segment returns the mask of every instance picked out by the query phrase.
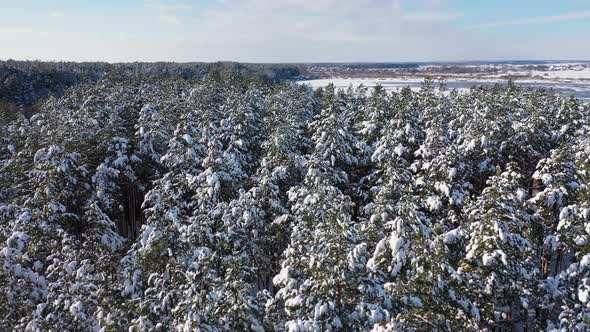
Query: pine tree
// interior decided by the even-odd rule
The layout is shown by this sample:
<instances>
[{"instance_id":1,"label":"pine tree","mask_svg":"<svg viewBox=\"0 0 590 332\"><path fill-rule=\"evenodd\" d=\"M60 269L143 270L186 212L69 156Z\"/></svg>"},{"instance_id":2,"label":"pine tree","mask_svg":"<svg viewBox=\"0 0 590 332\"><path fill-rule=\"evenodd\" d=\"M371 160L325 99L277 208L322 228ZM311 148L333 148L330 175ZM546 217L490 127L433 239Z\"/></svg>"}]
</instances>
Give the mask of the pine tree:
<instances>
[{"instance_id":1,"label":"pine tree","mask_svg":"<svg viewBox=\"0 0 590 332\"><path fill-rule=\"evenodd\" d=\"M187 241L191 240L194 204L191 200L197 191L191 185L191 180L201 174L203 161L207 150L201 142L201 135L193 115L189 112L181 116L180 122L168 144L167 153L158 160L167 171L162 178L154 182L154 187L146 195L143 208L147 219L140 235L141 241L135 245L124 260L128 270L128 277L123 294L133 298L142 297L140 304L149 313L140 316L135 323L140 325L150 321L155 327L157 322L163 327L170 327L172 323L171 313L181 292L181 287L185 280L183 276L185 272L184 260L192 255L192 250Z\"/></svg>"},{"instance_id":2,"label":"pine tree","mask_svg":"<svg viewBox=\"0 0 590 332\"><path fill-rule=\"evenodd\" d=\"M357 129L366 144L372 146L378 140L381 135L384 124L388 122L392 112L390 108L389 99L385 90L382 86L378 85L373 88L373 89L362 114L362 117L358 123L358 127Z\"/></svg>"},{"instance_id":3,"label":"pine tree","mask_svg":"<svg viewBox=\"0 0 590 332\"><path fill-rule=\"evenodd\" d=\"M320 169L310 166L302 187L291 189L289 196L293 203L292 212L294 220L289 247L286 249L281 271L274 279L274 283L279 289L275 297L284 312L284 328L291 330L308 329L339 330L348 327L347 307L353 304L354 295L357 291L346 260L347 253L353 249L356 240L355 227L351 221L351 200L330 183L330 176L321 173Z\"/></svg>"},{"instance_id":4,"label":"pine tree","mask_svg":"<svg viewBox=\"0 0 590 332\"><path fill-rule=\"evenodd\" d=\"M523 180L514 163L510 163L504 172L498 174L488 180L488 185L481 195L466 211L467 221L466 229L469 233L469 242L466 248L466 254L458 272L467 280L467 287L464 291L478 307L482 317L482 326L489 327L507 325L514 329L522 329L528 309L534 310L536 305L532 292L535 286L534 281L539 272L534 263L534 255L530 232L533 228L533 221L524 204L526 193L520 186Z\"/></svg>"},{"instance_id":5,"label":"pine tree","mask_svg":"<svg viewBox=\"0 0 590 332\"><path fill-rule=\"evenodd\" d=\"M590 165L589 142L586 130L580 132L580 136L574 141L571 147L559 154L563 159L562 154L570 155L566 152L570 150L575 158L575 163L565 161L561 162L567 166L558 168L559 172L545 173L540 174L548 185L545 191L561 194L552 197L562 198L560 202L555 198L553 207L560 210L557 220L554 236L548 236L546 242L553 245L554 250L558 247L560 256L555 263L555 273L551 273L544 282L545 294L545 303L548 314L549 322L547 329L576 330L588 329L590 312L588 295L590 291L590 271L589 267L590 259L590 254L588 250L588 225L590 213L589 173ZM558 161L562 158L553 157ZM557 189L558 184L563 185Z\"/></svg>"},{"instance_id":6,"label":"pine tree","mask_svg":"<svg viewBox=\"0 0 590 332\"><path fill-rule=\"evenodd\" d=\"M358 161L355 152L356 138L352 132L350 126L350 120L346 115L341 96L332 89L325 92L323 108L320 114L310 123L309 128L312 133L312 143L314 147L311 158L320 161L325 170L326 174L333 178L333 183L338 183L342 189L349 179L347 172L351 166L355 165Z\"/></svg>"}]
</instances>

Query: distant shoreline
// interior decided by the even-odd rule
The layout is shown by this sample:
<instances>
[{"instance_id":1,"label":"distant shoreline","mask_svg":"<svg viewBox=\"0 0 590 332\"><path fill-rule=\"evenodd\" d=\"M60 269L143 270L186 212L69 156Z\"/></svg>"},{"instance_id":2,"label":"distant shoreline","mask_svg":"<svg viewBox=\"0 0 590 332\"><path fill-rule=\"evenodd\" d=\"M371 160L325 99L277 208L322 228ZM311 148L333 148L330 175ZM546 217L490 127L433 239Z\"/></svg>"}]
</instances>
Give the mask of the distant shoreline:
<instances>
[{"instance_id":1,"label":"distant shoreline","mask_svg":"<svg viewBox=\"0 0 590 332\"><path fill-rule=\"evenodd\" d=\"M302 71L303 76L312 79L336 78L341 79L356 79L363 78L378 79L421 80L427 77L446 80L477 80L494 82L512 80L522 82L530 82L534 83L543 82L568 83L578 82L582 83L590 82L590 61L573 61L565 62L557 61L540 63L539 61L527 62L516 62L448 63L444 64L434 63L426 63L415 66L389 66L377 64L373 66L369 64L358 65L348 64L307 65Z\"/></svg>"}]
</instances>

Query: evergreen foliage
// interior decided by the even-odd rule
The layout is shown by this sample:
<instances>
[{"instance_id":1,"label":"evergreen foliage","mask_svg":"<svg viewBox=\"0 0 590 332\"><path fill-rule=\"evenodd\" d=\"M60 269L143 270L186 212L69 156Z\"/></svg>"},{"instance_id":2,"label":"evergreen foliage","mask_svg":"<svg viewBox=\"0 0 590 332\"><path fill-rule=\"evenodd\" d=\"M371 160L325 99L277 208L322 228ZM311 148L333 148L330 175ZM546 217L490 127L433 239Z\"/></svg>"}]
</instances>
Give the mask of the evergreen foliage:
<instances>
[{"instance_id":1,"label":"evergreen foliage","mask_svg":"<svg viewBox=\"0 0 590 332\"><path fill-rule=\"evenodd\" d=\"M17 114L0 125L0 330L185 331L363 331L540 330L590 330L590 107L575 99L507 84L448 93L427 80L419 91L352 88L342 91L330 86L314 91L305 86L271 80L247 79L249 67L209 65L206 72L187 79L160 80L130 79L124 65L116 78L97 77L41 104L35 116ZM161 78L157 71L147 76Z\"/></svg>"}]
</instances>

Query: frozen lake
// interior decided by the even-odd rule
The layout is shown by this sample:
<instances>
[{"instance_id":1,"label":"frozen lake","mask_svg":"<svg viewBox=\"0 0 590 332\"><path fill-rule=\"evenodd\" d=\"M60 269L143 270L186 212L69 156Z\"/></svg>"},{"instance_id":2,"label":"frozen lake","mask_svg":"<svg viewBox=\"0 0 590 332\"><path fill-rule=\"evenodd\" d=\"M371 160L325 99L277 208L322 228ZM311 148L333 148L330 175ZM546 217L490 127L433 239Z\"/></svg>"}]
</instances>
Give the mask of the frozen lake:
<instances>
[{"instance_id":1,"label":"frozen lake","mask_svg":"<svg viewBox=\"0 0 590 332\"><path fill-rule=\"evenodd\" d=\"M370 79L354 78L333 78L327 79L301 80L297 82L303 84L307 84L315 88L326 86L330 83L334 84L336 88L346 88L351 85L356 86L362 84L367 87L373 87L379 84L389 91L397 91L404 87L409 87L416 91L421 87L423 80L415 78ZM590 100L590 81L574 81L570 82L558 81L538 81L532 80L530 81L523 80L514 82L518 85L524 87L543 88L564 94L573 95L581 99ZM456 79L448 79L445 83L448 89L466 90L472 87L481 85L490 86L499 83L507 82L502 80L478 80Z\"/></svg>"}]
</instances>

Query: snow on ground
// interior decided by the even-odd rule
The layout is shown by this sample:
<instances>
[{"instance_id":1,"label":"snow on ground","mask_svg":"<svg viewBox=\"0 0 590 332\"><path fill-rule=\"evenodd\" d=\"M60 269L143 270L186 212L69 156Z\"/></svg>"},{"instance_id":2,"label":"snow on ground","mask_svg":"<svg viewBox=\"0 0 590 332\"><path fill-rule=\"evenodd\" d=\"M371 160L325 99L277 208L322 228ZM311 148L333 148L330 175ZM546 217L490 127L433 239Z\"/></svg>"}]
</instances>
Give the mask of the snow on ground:
<instances>
[{"instance_id":1,"label":"snow on ground","mask_svg":"<svg viewBox=\"0 0 590 332\"><path fill-rule=\"evenodd\" d=\"M473 76L473 78L501 79L508 76L527 77L523 79L519 79L519 81L523 81L544 82L548 81L563 82L576 82L581 83L590 81L590 65L583 63L560 63L546 66L546 70L531 68L533 69L520 65L505 65L492 67L500 71L495 73L478 76Z\"/></svg>"},{"instance_id":2,"label":"snow on ground","mask_svg":"<svg viewBox=\"0 0 590 332\"><path fill-rule=\"evenodd\" d=\"M580 82L586 82L590 81L590 67L584 66L552 66L547 70L523 70L520 68L511 69L499 74L502 76L511 76L528 77L532 78L524 80L541 81L548 81L571 82L575 81ZM487 75L483 77L498 77L498 75Z\"/></svg>"},{"instance_id":3,"label":"snow on ground","mask_svg":"<svg viewBox=\"0 0 590 332\"><path fill-rule=\"evenodd\" d=\"M337 89L345 89L350 86L355 87L362 85L368 88L372 88L378 84L382 86L386 91L398 91L404 87L408 87L414 91L419 91L425 79L414 77L399 77L397 78L334 78L307 80L297 81L301 84L306 84L315 89L326 86L330 83L333 83ZM590 99L590 82L586 81L574 82L557 80L524 79L515 81L521 86L534 88L541 87L547 89L551 89L559 93L568 94L572 94L581 99ZM506 83L506 78L452 78L446 77L445 82L448 89L455 89L461 92L468 91L471 87L481 85L491 85L497 83ZM556 76L561 72L555 71Z\"/></svg>"},{"instance_id":4,"label":"snow on ground","mask_svg":"<svg viewBox=\"0 0 590 332\"><path fill-rule=\"evenodd\" d=\"M556 70L544 71L533 71L531 74L535 76L539 76L547 78L556 79L567 79L582 80L586 79L590 80L590 67L585 67L587 68L573 69Z\"/></svg>"},{"instance_id":5,"label":"snow on ground","mask_svg":"<svg viewBox=\"0 0 590 332\"><path fill-rule=\"evenodd\" d=\"M385 79L363 78L331 78L327 79L321 79L300 81L300 83L309 85L313 88L316 89L320 87L324 87L331 83L333 83L337 89L345 89L350 86L357 87L361 84L366 87L371 88L379 84L383 86L388 91L396 91L407 86L408 86L414 90L419 90L421 83L425 80L417 78L405 78Z\"/></svg>"},{"instance_id":6,"label":"snow on ground","mask_svg":"<svg viewBox=\"0 0 590 332\"><path fill-rule=\"evenodd\" d=\"M374 87L379 84L387 91L399 91L403 88L408 87L413 91L419 91L424 83L424 78L394 78L390 79L360 78L333 78L331 79L325 79L307 80L299 81L299 83L308 85L315 89L326 86L331 83L334 83L336 89L346 89L351 86L356 87L360 86L361 84L369 89ZM454 86L450 88L459 90L460 92L469 90L470 85L465 85L465 87Z\"/></svg>"}]
</instances>

